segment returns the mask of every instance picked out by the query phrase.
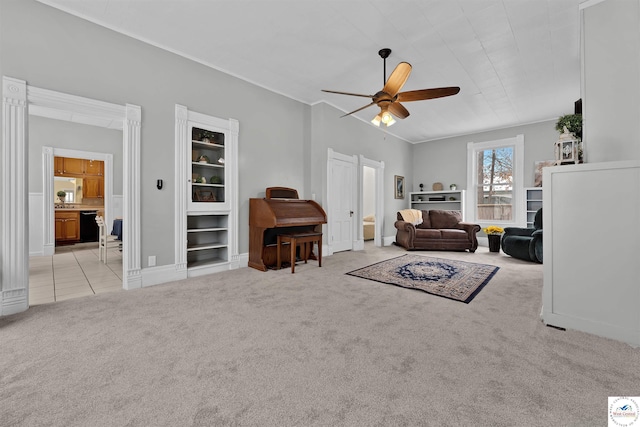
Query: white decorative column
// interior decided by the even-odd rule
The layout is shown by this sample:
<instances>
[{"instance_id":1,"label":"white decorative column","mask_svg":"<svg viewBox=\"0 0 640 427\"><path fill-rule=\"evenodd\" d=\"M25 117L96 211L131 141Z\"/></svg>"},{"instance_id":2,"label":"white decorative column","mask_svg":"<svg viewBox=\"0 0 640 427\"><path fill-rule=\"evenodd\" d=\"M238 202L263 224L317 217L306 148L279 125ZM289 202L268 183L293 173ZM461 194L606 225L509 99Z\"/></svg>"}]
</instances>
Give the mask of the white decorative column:
<instances>
[{"instance_id":1,"label":"white decorative column","mask_svg":"<svg viewBox=\"0 0 640 427\"><path fill-rule=\"evenodd\" d=\"M123 204L123 240L129 242L123 245L123 288L128 290L142 287L141 264L141 247L140 243L141 237L140 229L141 225L140 210L140 142L141 110L139 106L127 104L123 128L123 170L124 174L123 181L123 187L132 190L125 193Z\"/></svg>"},{"instance_id":2,"label":"white decorative column","mask_svg":"<svg viewBox=\"0 0 640 427\"><path fill-rule=\"evenodd\" d=\"M53 169L54 159L54 149L51 147L42 147L42 155L43 163L42 167L43 173L43 209L42 213L43 229L43 256L52 256L55 252L55 233L54 212L52 207L54 206L54 183L53 179L54 173Z\"/></svg>"},{"instance_id":3,"label":"white decorative column","mask_svg":"<svg viewBox=\"0 0 640 427\"><path fill-rule=\"evenodd\" d=\"M231 262L231 268L236 269L240 267L238 243L238 217L239 195L238 149L239 127L239 121L235 119L229 119L230 142L229 151L229 158L235 162L233 166L231 179L232 187L229 192L231 199L230 201L231 211L229 215L229 226L231 230L235 230L229 235L229 258Z\"/></svg>"},{"instance_id":4,"label":"white decorative column","mask_svg":"<svg viewBox=\"0 0 640 427\"><path fill-rule=\"evenodd\" d=\"M27 95L26 82L14 78L3 77L3 106L2 193L2 246L1 259L2 271L0 275L0 315L14 314L28 309L28 280L29 276L28 233L28 168L21 166L27 164L26 159L28 152L26 132L27 108Z\"/></svg>"},{"instance_id":5,"label":"white decorative column","mask_svg":"<svg viewBox=\"0 0 640 427\"><path fill-rule=\"evenodd\" d=\"M187 201L187 180L191 179L190 172L187 167L191 159L187 159L187 153L190 146L188 139L188 108L182 105L175 104L175 193L174 222L175 252L174 261L176 271L183 273L185 278L187 273L187 227L186 223Z\"/></svg>"}]
</instances>

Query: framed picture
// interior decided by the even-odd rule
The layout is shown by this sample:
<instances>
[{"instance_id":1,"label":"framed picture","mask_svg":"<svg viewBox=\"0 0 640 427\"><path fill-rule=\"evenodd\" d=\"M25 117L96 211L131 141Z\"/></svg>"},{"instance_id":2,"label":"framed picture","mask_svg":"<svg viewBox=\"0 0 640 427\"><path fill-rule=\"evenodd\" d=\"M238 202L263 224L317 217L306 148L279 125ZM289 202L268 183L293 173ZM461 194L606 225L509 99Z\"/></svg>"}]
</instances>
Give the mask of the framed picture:
<instances>
[{"instance_id":1,"label":"framed picture","mask_svg":"<svg viewBox=\"0 0 640 427\"><path fill-rule=\"evenodd\" d=\"M395 175L394 177L395 189L395 198L398 199L404 199L404 177L402 176Z\"/></svg>"}]
</instances>

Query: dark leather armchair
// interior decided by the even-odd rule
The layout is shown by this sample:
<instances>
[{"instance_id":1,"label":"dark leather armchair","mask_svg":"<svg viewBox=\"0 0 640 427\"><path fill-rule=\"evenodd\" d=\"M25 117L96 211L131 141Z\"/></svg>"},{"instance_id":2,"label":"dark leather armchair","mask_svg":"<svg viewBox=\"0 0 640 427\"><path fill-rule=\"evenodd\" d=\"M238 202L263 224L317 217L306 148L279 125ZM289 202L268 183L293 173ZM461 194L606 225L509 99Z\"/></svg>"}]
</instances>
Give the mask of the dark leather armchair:
<instances>
[{"instance_id":1,"label":"dark leather armchair","mask_svg":"<svg viewBox=\"0 0 640 427\"><path fill-rule=\"evenodd\" d=\"M505 228L501 243L501 246L504 253L516 258L542 263L543 261L543 240L542 217L542 208L537 211L535 215L533 228L523 228L509 227Z\"/></svg>"}]
</instances>

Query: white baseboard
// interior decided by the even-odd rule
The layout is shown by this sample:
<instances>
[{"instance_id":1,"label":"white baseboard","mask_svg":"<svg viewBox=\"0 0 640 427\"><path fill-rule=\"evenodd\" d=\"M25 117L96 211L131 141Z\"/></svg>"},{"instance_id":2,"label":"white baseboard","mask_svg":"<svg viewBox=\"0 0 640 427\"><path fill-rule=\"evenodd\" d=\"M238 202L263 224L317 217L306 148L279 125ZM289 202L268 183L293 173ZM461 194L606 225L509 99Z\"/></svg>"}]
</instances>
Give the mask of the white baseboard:
<instances>
[{"instance_id":1,"label":"white baseboard","mask_svg":"<svg viewBox=\"0 0 640 427\"><path fill-rule=\"evenodd\" d=\"M172 265L165 265L161 266L144 268L141 272L142 276L142 287L152 286L173 281L181 280L187 278L187 271L183 269L181 270L177 269L175 265L171 264Z\"/></svg>"},{"instance_id":2,"label":"white baseboard","mask_svg":"<svg viewBox=\"0 0 640 427\"><path fill-rule=\"evenodd\" d=\"M204 275L212 274L228 270L232 270L248 266L249 253L244 253L233 257L230 262L213 265L201 268L188 270L184 268L179 268L173 264L154 267L150 267L142 269L142 287L147 287L174 281L182 280L191 277L196 277Z\"/></svg>"}]
</instances>

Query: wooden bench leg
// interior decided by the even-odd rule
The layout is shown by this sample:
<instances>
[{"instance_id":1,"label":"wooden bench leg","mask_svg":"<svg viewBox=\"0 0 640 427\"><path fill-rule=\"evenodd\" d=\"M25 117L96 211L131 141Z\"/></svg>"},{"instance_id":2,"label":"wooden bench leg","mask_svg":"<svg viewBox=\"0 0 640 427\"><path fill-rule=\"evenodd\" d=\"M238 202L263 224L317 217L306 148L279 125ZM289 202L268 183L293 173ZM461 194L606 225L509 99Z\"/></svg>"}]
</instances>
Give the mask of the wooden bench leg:
<instances>
[{"instance_id":1,"label":"wooden bench leg","mask_svg":"<svg viewBox=\"0 0 640 427\"><path fill-rule=\"evenodd\" d=\"M279 234L277 237L277 270L281 269L281 246L282 244L281 237Z\"/></svg>"},{"instance_id":2,"label":"wooden bench leg","mask_svg":"<svg viewBox=\"0 0 640 427\"><path fill-rule=\"evenodd\" d=\"M290 242L291 250L290 257L291 263L291 271L292 275L295 271L296 252L297 244L297 243L295 236L293 239L292 237Z\"/></svg>"}]
</instances>

